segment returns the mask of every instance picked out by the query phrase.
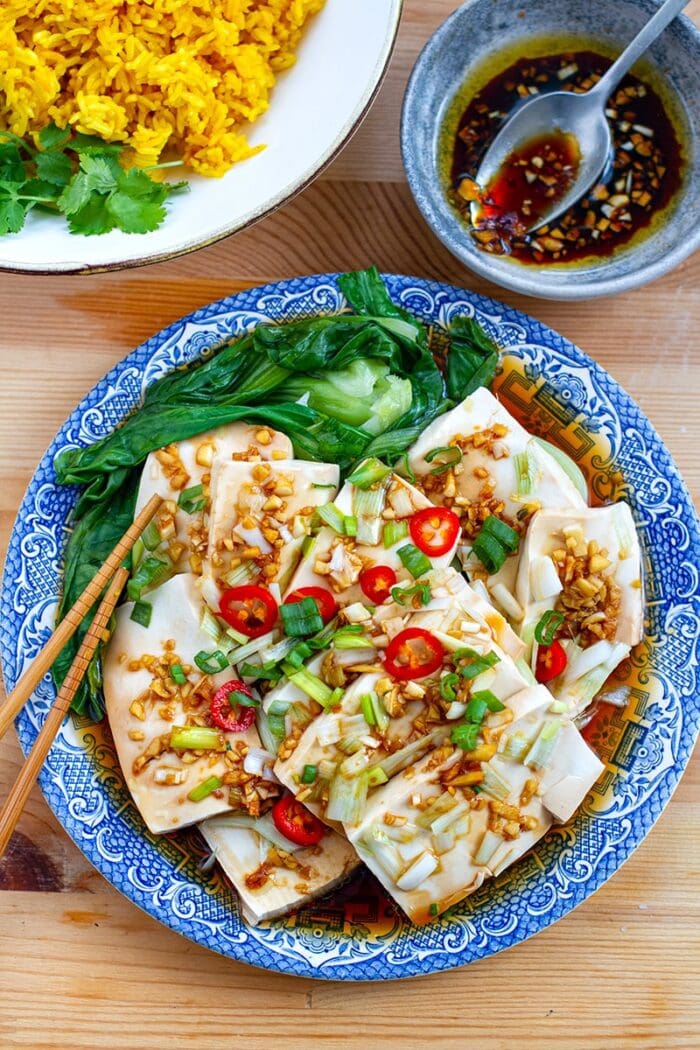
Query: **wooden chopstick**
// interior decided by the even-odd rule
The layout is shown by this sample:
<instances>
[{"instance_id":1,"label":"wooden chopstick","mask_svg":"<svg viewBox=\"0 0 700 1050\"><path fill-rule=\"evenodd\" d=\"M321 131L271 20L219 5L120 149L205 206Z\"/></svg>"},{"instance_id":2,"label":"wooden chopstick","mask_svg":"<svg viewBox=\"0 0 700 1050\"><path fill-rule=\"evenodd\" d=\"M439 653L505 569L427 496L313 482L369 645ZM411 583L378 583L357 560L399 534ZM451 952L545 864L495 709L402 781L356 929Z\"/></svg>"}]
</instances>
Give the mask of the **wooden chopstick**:
<instances>
[{"instance_id":1,"label":"wooden chopstick","mask_svg":"<svg viewBox=\"0 0 700 1050\"><path fill-rule=\"evenodd\" d=\"M11 692L0 709L0 739L4 735L44 675L50 668L60 652L76 630L128 553L162 503L162 497L154 495L144 507L124 534L104 563L57 627L49 640Z\"/></svg>"},{"instance_id":2,"label":"wooden chopstick","mask_svg":"<svg viewBox=\"0 0 700 1050\"><path fill-rule=\"evenodd\" d=\"M99 643L129 575L128 570L119 568L102 600L53 704L48 713L30 753L24 763L0 813L0 859L4 853L23 808L40 770Z\"/></svg>"}]
</instances>

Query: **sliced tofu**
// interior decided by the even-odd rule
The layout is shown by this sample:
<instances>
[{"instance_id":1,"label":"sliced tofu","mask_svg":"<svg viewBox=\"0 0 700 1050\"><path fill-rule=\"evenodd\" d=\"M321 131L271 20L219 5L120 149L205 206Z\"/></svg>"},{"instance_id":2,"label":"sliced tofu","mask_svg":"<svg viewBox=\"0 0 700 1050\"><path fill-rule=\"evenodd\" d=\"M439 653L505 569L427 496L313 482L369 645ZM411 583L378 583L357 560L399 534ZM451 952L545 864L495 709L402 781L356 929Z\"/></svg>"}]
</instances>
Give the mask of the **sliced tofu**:
<instances>
[{"instance_id":1,"label":"sliced tofu","mask_svg":"<svg viewBox=\"0 0 700 1050\"><path fill-rule=\"evenodd\" d=\"M243 575L238 582L258 582L285 588L300 556L302 543L308 534L314 509L332 500L337 490L339 471L338 465L291 460L256 463L218 460L213 466L211 476L211 500L207 554L203 571L203 594L217 609L219 592L232 584L225 579L233 572L245 573L245 566L251 567L248 576Z\"/></svg>"},{"instance_id":2,"label":"sliced tofu","mask_svg":"<svg viewBox=\"0 0 700 1050\"><path fill-rule=\"evenodd\" d=\"M521 856L556 822L569 819L604 768L584 742L572 722L551 714L551 697L545 687L535 686L512 696L507 703L514 720L502 734L497 755L481 765L485 776L479 796L449 795L442 779L460 758L456 750L440 763L432 753L378 789L369 797L361 824L344 828L360 856L414 923L424 923L476 890L488 876L497 875ZM502 805L518 810L521 829L513 837L507 823L494 830L492 820L512 821L510 810L502 816ZM540 735L550 735L551 744L539 744ZM538 756L547 764L541 769L537 764ZM512 736L517 747L508 745Z\"/></svg>"},{"instance_id":3,"label":"sliced tofu","mask_svg":"<svg viewBox=\"0 0 700 1050\"><path fill-rule=\"evenodd\" d=\"M587 562L593 582L612 580L619 590L620 603L614 631L608 641L634 647L643 637L643 595L640 546L630 508L626 503L620 502L609 506L571 511L542 510L533 516L521 554L515 594L525 613L521 633L527 641L531 641L534 628L545 610L558 607L565 596L553 556L555 552L565 550L574 555L586 558L592 542L597 550ZM591 612L596 613L598 598L592 599Z\"/></svg>"},{"instance_id":4,"label":"sliced tofu","mask_svg":"<svg viewBox=\"0 0 700 1050\"><path fill-rule=\"evenodd\" d=\"M287 436L266 427L252 426L242 422L235 422L198 435L149 454L143 467L135 509L135 516L154 494L159 495L172 506L162 508L155 520L161 522L172 551L177 555L174 559L176 571L191 571L190 556L205 545L206 533L203 509L190 513L177 506L178 499L184 489L199 485L210 472L215 461L229 461L233 455L246 455L251 459L265 460L289 459L293 454L291 442Z\"/></svg>"},{"instance_id":5,"label":"sliced tofu","mask_svg":"<svg viewBox=\"0 0 700 1050\"><path fill-rule=\"evenodd\" d=\"M212 640L200 627L201 601L195 576L181 573L148 594L148 601L153 605L150 626L144 627L129 618L134 606L129 602L117 610L115 628L104 657L104 691L107 714L124 776L135 803L152 833L169 832L230 809L228 789L219 790L198 802L190 801L187 793L212 776L222 777L230 768L221 752L210 752L188 764L166 746L162 753L142 764L141 760L149 746L163 737L169 738L172 726L185 726L188 716L209 710L204 697L198 708L190 697L185 705L179 689L168 699L155 699L149 691L155 675L145 668L130 671L129 664L147 655L157 659L165 657L165 643L174 643L169 652L176 654L183 667L191 666L187 681L196 685L203 677L194 665L194 657L199 651L212 649ZM244 741L250 746L261 746L255 726L243 733L222 735L223 743ZM235 676L229 668L209 680L217 687Z\"/></svg>"},{"instance_id":6,"label":"sliced tofu","mask_svg":"<svg viewBox=\"0 0 700 1050\"><path fill-rule=\"evenodd\" d=\"M289 585L289 590L310 586L329 586L343 605L366 600L358 582L361 569L376 565L388 566L394 570L400 583L413 582L413 578L401 561L397 551L413 541L407 535L387 548L383 541L383 528L389 522L406 520L417 511L434 505L420 491L396 474L389 474L382 484L383 500L379 499L376 511L366 516L359 512L357 501L365 496L350 483L345 484L334 502L342 514L358 518L358 538L342 537L329 526L321 529L307 554L301 562ZM441 557L430 558L432 569L449 567L457 546L457 542Z\"/></svg>"},{"instance_id":7,"label":"sliced tofu","mask_svg":"<svg viewBox=\"0 0 700 1050\"><path fill-rule=\"evenodd\" d=\"M293 869L279 865L279 855L270 850L270 842L254 830L233 826L228 817L213 817L200 825L200 831L239 895L244 918L252 925L283 915L332 890L347 878L360 864L356 851L345 839L329 828L317 846L294 850L292 857Z\"/></svg>"},{"instance_id":8,"label":"sliced tofu","mask_svg":"<svg viewBox=\"0 0 700 1050\"><path fill-rule=\"evenodd\" d=\"M459 512L461 506L464 523L469 523L468 508L482 506L486 488L498 506L498 516L514 523L524 511L531 512L533 508L583 508L587 505L581 494L555 458L539 444L486 388L480 388L452 410L434 421L423 433L409 453L409 462L414 472L421 478L432 501L436 503L446 502ZM518 563L518 552L509 557L498 572L489 576L477 558L464 558L464 564L471 578L483 578L492 598L504 612L517 622L522 612L513 601ZM454 471L433 475L434 464L425 460L430 450L458 443L463 451L463 459ZM468 548L473 538L473 526L469 525L464 531L464 541Z\"/></svg>"}]
</instances>

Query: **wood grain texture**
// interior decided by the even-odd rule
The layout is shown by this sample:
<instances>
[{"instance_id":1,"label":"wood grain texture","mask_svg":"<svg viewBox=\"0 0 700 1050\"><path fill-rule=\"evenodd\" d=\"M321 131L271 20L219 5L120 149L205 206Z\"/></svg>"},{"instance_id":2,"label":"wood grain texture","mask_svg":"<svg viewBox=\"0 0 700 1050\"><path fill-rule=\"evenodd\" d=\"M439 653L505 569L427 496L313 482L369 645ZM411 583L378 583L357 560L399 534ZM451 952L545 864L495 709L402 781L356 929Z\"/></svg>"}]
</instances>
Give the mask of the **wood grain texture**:
<instances>
[{"instance_id":1,"label":"wood grain texture","mask_svg":"<svg viewBox=\"0 0 700 1050\"><path fill-rule=\"evenodd\" d=\"M210 954L162 927L125 901L91 868L63 832L36 789L0 866L0 949L4 966L0 990L0 1048L38 1050L179 1048L265 1050L279 1044L294 1050L376 1047L435 1048L606 1050L699 1047L700 1018L700 762L696 756L658 825L626 866L598 893L557 925L516 949L458 972L392 985L355 986L299 980L263 973ZM700 502L700 425L696 408L700 386L700 255L651 286L615 298L580 304L531 300L497 288L463 269L424 226L402 176L397 125L405 82L420 46L457 4L448 0L407 0L396 53L378 100L360 131L323 177L284 209L248 231L197 254L147 269L88 277L44 278L0 275L0 547L5 548L18 504L40 455L75 404L112 365L153 332L198 306L251 285L295 275L368 265L457 283L514 305L560 331L596 358L635 398L666 441L696 499ZM0 742L0 803L20 769L20 750L13 732ZM687 11L700 20L700 0L693 0Z\"/></svg>"}]
</instances>

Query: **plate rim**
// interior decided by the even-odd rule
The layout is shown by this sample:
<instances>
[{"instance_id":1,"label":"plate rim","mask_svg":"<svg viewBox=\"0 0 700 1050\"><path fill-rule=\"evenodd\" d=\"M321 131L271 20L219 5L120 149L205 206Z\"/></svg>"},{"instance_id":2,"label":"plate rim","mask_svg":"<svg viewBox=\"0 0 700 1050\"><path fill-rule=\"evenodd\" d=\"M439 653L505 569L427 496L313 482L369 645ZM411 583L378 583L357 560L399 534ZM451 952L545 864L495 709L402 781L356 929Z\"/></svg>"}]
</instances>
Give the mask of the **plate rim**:
<instances>
[{"instance_id":1,"label":"plate rim","mask_svg":"<svg viewBox=\"0 0 700 1050\"><path fill-rule=\"evenodd\" d=\"M453 954L445 951L413 956L404 967L401 963L392 968L389 979L401 979L448 970L485 958L522 942L561 919L603 885L620 868L642 842L666 807L691 757L700 724L700 708L695 695L695 710L691 705L681 730L677 758L634 812L634 836L621 842L611 871L599 865L585 882L575 883L570 900L557 900L558 906L538 917L537 927L527 933L517 929L515 937L503 937L499 944L473 948L469 943ZM44 796L65 831L89 861L111 885L144 911L167 927L224 956L263 969L312 978L358 981L388 979L375 971L384 951L339 967L321 963L316 970L304 956L280 954L262 941L252 941L264 963L247 957L246 944L238 945L228 941L228 949L207 943L198 926L153 904L150 909L131 883L117 885L111 869L94 845L81 832L47 767L43 768L39 779ZM21 527L42 470L51 469L57 443L63 442L65 429L85 415L92 394L108 391L115 376L134 363L151 361L155 352L189 323L200 323L202 315L214 322L217 315L244 313L267 296L281 295L300 284L308 295L320 286L336 285L337 273L322 273L272 282L241 291L198 308L161 329L120 360L98 381L69 415L40 460L23 497L8 544L0 600L0 608L7 609L11 555L21 542ZM663 476L674 482L674 497L688 509L689 552L700 552L700 527L690 495L673 458L654 427L627 392L601 366L557 331L515 308L456 285L408 275L385 274L395 295L405 287L423 290L434 295L442 292L467 301L479 312L517 320L526 330L529 341L541 338L546 349L553 349L552 337L562 343L567 355L613 387L615 414L624 408L632 412L632 422L657 443L664 458ZM7 686L13 686L15 676L7 671L14 666L14 656L9 647L9 617L3 616L0 625L3 672ZM16 726L23 752L27 754L33 732L25 715L18 718ZM654 807L652 801L663 787L663 799ZM700 594L700 584L696 581L693 596Z\"/></svg>"}]
</instances>

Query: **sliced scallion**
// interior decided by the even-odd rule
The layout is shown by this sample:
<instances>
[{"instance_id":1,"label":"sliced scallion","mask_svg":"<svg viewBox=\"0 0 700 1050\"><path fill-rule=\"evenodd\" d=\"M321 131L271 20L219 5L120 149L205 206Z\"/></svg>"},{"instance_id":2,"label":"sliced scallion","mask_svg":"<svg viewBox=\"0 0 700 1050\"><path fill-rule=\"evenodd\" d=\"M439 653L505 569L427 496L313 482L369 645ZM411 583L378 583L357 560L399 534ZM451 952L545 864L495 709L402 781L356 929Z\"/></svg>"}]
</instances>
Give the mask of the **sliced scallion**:
<instances>
[{"instance_id":1,"label":"sliced scallion","mask_svg":"<svg viewBox=\"0 0 700 1050\"><path fill-rule=\"evenodd\" d=\"M156 521L153 518L146 527L141 535L141 539L147 550L152 551L158 547L162 540Z\"/></svg>"},{"instance_id":2,"label":"sliced scallion","mask_svg":"<svg viewBox=\"0 0 700 1050\"><path fill-rule=\"evenodd\" d=\"M357 540L361 543L371 545L378 544L384 523L382 517L382 513L385 507L386 494L390 478L387 476L373 486L366 489L355 488L352 497L352 507L354 515L357 519Z\"/></svg>"},{"instance_id":3,"label":"sliced scallion","mask_svg":"<svg viewBox=\"0 0 700 1050\"><path fill-rule=\"evenodd\" d=\"M478 698L473 696L468 703L465 712L465 718L467 722L479 725L481 724L488 710L488 705L483 698Z\"/></svg>"},{"instance_id":4,"label":"sliced scallion","mask_svg":"<svg viewBox=\"0 0 700 1050\"><path fill-rule=\"evenodd\" d=\"M196 665L204 674L213 675L225 669L229 666L229 662L226 656L222 650L217 650L209 652L203 650L194 655L194 661Z\"/></svg>"},{"instance_id":5,"label":"sliced scallion","mask_svg":"<svg viewBox=\"0 0 700 1050\"><path fill-rule=\"evenodd\" d=\"M219 730L203 726L172 726L170 736L170 747L175 750L222 750L223 745L222 736Z\"/></svg>"},{"instance_id":6,"label":"sliced scallion","mask_svg":"<svg viewBox=\"0 0 700 1050\"><path fill-rule=\"evenodd\" d=\"M188 799L193 802L200 802L222 787L222 782L218 776L211 776L192 789L188 794Z\"/></svg>"},{"instance_id":7,"label":"sliced scallion","mask_svg":"<svg viewBox=\"0 0 700 1050\"><path fill-rule=\"evenodd\" d=\"M473 692L471 698L472 701L479 701L485 703L489 711L494 713L499 712L505 709L505 705L499 700L491 690L487 689Z\"/></svg>"},{"instance_id":8,"label":"sliced scallion","mask_svg":"<svg viewBox=\"0 0 700 1050\"><path fill-rule=\"evenodd\" d=\"M328 707L332 703L333 691L318 677L304 668L297 669L287 664L283 664L282 669L290 681L323 707Z\"/></svg>"},{"instance_id":9,"label":"sliced scallion","mask_svg":"<svg viewBox=\"0 0 700 1050\"><path fill-rule=\"evenodd\" d=\"M143 559L136 572L129 581L127 587L128 596L131 600L138 601L143 591L155 587L171 575L173 568L172 563L150 555Z\"/></svg>"},{"instance_id":10,"label":"sliced scallion","mask_svg":"<svg viewBox=\"0 0 700 1050\"><path fill-rule=\"evenodd\" d=\"M442 698L450 702L454 701L456 697L456 688L459 683L459 676L455 673L448 673L441 678L439 682L439 691Z\"/></svg>"},{"instance_id":11,"label":"sliced scallion","mask_svg":"<svg viewBox=\"0 0 700 1050\"><path fill-rule=\"evenodd\" d=\"M150 602L140 600L135 602L130 615L130 619L145 628L149 627L151 620L153 608Z\"/></svg>"},{"instance_id":12,"label":"sliced scallion","mask_svg":"<svg viewBox=\"0 0 700 1050\"><path fill-rule=\"evenodd\" d=\"M375 457L370 457L363 462L353 473L348 476L347 481L354 485L358 489L365 490L369 489L372 485L384 479L387 475L391 473L391 468Z\"/></svg>"},{"instance_id":13,"label":"sliced scallion","mask_svg":"<svg viewBox=\"0 0 700 1050\"><path fill-rule=\"evenodd\" d=\"M196 513L204 509L206 502L203 493L203 486L200 484L185 489L180 492L178 499L178 506L188 514Z\"/></svg>"},{"instance_id":14,"label":"sliced scallion","mask_svg":"<svg viewBox=\"0 0 700 1050\"><path fill-rule=\"evenodd\" d=\"M474 750L480 731L480 725L475 723L461 723L458 725L454 726L451 732L451 741L462 750L469 751Z\"/></svg>"},{"instance_id":15,"label":"sliced scallion","mask_svg":"<svg viewBox=\"0 0 700 1050\"><path fill-rule=\"evenodd\" d=\"M430 601L432 597L432 592L430 586L426 583L417 583L410 587L402 587L396 586L391 589L391 596L393 601L401 606L405 606L409 604L415 605L413 599L417 597L421 605L427 605Z\"/></svg>"},{"instance_id":16,"label":"sliced scallion","mask_svg":"<svg viewBox=\"0 0 700 1050\"><path fill-rule=\"evenodd\" d=\"M314 634L321 630L323 626L323 620L320 614L317 601L312 597L307 596L296 602L283 603L279 608L280 615L285 633L290 637L302 637Z\"/></svg>"},{"instance_id":17,"label":"sliced scallion","mask_svg":"<svg viewBox=\"0 0 700 1050\"><path fill-rule=\"evenodd\" d=\"M513 462L516 478L516 489L518 497L522 497L530 494L532 490L533 480L530 457L527 451L520 453L516 453L513 457Z\"/></svg>"},{"instance_id":18,"label":"sliced scallion","mask_svg":"<svg viewBox=\"0 0 700 1050\"><path fill-rule=\"evenodd\" d=\"M302 784L308 785L314 783L318 774L318 769L317 765L311 764L304 765L300 780Z\"/></svg>"},{"instance_id":19,"label":"sliced scallion","mask_svg":"<svg viewBox=\"0 0 700 1050\"><path fill-rule=\"evenodd\" d=\"M463 457L463 451L457 446L444 446L432 449L424 457L426 462L431 463L436 461L437 465L431 470L431 474L436 475L442 474L457 464L460 463Z\"/></svg>"},{"instance_id":20,"label":"sliced scallion","mask_svg":"<svg viewBox=\"0 0 700 1050\"><path fill-rule=\"evenodd\" d=\"M335 504L331 502L320 507L318 507L316 512L323 522L331 527L336 532L341 535L345 535L345 516Z\"/></svg>"},{"instance_id":21,"label":"sliced scallion","mask_svg":"<svg viewBox=\"0 0 700 1050\"><path fill-rule=\"evenodd\" d=\"M383 528L383 543L385 548L390 548L408 535L408 524L405 519L397 521L390 521L385 524Z\"/></svg>"},{"instance_id":22,"label":"sliced scallion","mask_svg":"<svg viewBox=\"0 0 700 1050\"><path fill-rule=\"evenodd\" d=\"M534 635L535 639L538 644L546 647L552 645L555 639L557 631L564 622L565 616L560 612L551 609L546 611L536 625Z\"/></svg>"},{"instance_id":23,"label":"sliced scallion","mask_svg":"<svg viewBox=\"0 0 700 1050\"><path fill-rule=\"evenodd\" d=\"M187 678L180 663L175 663L170 666L170 675L174 682L179 685L185 685L187 681Z\"/></svg>"},{"instance_id":24,"label":"sliced scallion","mask_svg":"<svg viewBox=\"0 0 700 1050\"><path fill-rule=\"evenodd\" d=\"M535 770L543 770L548 766L555 748L561 729L561 722L556 718L545 723L524 759L524 764Z\"/></svg>"},{"instance_id":25,"label":"sliced scallion","mask_svg":"<svg viewBox=\"0 0 700 1050\"><path fill-rule=\"evenodd\" d=\"M429 558L413 544L409 543L398 549L397 553L399 558L404 566L412 576L416 579L423 575L431 570L432 566Z\"/></svg>"},{"instance_id":26,"label":"sliced scallion","mask_svg":"<svg viewBox=\"0 0 700 1050\"><path fill-rule=\"evenodd\" d=\"M336 774L330 784L328 801L326 811L326 819L353 825L359 824L362 818L366 803L369 784L367 774L364 770L358 776L351 778L346 777L339 773Z\"/></svg>"}]
</instances>

